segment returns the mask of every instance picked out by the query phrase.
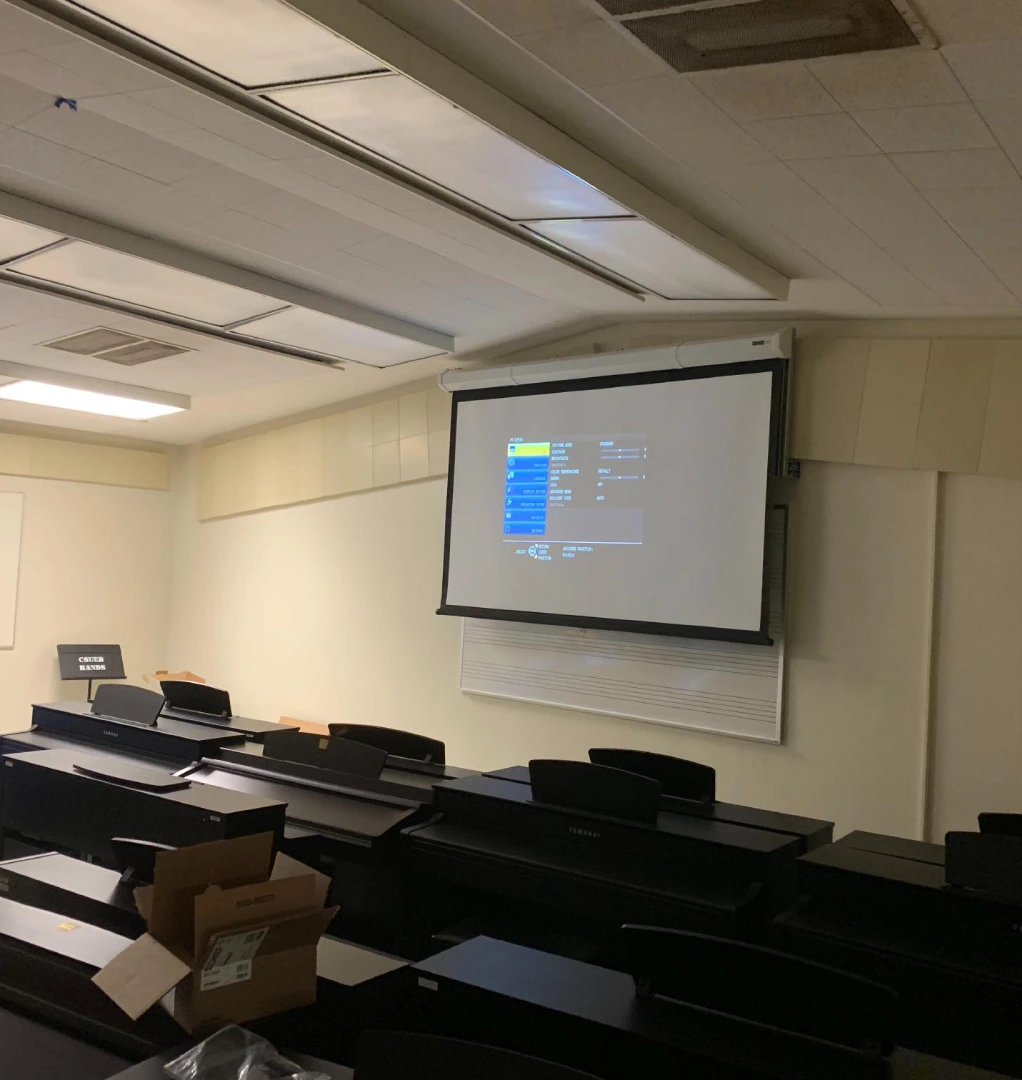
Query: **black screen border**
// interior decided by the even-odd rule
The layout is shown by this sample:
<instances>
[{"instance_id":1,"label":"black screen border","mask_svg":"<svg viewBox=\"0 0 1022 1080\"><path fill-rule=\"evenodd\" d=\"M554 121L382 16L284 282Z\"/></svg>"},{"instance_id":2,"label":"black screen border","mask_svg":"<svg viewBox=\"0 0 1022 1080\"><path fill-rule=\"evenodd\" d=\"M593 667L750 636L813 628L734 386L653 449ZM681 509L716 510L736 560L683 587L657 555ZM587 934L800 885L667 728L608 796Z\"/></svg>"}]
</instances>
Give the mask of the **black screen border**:
<instances>
[{"instance_id":1,"label":"black screen border","mask_svg":"<svg viewBox=\"0 0 1022 1080\"><path fill-rule=\"evenodd\" d=\"M785 356L772 358L561 380L540 383L507 385L454 391L452 399L441 599L438 615L683 637L762 645L773 645L769 632L769 571L768 526L770 506L769 482L783 474L786 464L784 457L789 361ZM568 615L512 609L483 608L448 604L447 599L454 490L458 408L461 403L498 398L531 396L726 377L764 372L772 374L769 450L765 480L766 486L760 628L753 630Z\"/></svg>"}]
</instances>

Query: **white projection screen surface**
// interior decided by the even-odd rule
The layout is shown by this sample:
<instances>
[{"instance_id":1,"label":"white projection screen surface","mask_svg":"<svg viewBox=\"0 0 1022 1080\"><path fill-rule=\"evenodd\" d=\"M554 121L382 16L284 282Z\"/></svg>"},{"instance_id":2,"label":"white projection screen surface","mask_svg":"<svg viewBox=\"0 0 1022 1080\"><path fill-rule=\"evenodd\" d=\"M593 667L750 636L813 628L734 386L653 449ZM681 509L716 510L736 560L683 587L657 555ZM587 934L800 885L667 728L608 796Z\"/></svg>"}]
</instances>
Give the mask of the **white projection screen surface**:
<instances>
[{"instance_id":1,"label":"white projection screen surface","mask_svg":"<svg viewBox=\"0 0 1022 1080\"><path fill-rule=\"evenodd\" d=\"M768 641L765 574L768 481L776 473L786 361L777 359L465 391L454 394L442 614L614 629L758 643Z\"/></svg>"}]
</instances>

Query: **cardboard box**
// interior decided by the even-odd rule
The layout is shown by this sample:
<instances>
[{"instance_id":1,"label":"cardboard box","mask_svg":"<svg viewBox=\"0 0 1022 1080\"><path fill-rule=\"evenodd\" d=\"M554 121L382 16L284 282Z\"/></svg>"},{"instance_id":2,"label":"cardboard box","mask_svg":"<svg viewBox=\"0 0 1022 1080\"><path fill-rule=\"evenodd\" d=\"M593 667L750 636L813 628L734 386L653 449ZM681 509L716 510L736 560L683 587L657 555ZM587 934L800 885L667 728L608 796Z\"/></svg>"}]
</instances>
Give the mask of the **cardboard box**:
<instances>
[{"instance_id":1,"label":"cardboard box","mask_svg":"<svg viewBox=\"0 0 1022 1080\"><path fill-rule=\"evenodd\" d=\"M133 1020L174 990L173 1016L191 1033L231 1023L242 1023L316 1001L317 943L338 909L324 907L330 879L281 853L271 863L273 836L267 833L162 852L156 856L154 884L135 890L135 900L149 930L98 972L92 980Z\"/></svg>"},{"instance_id":2,"label":"cardboard box","mask_svg":"<svg viewBox=\"0 0 1022 1080\"><path fill-rule=\"evenodd\" d=\"M314 722L306 721L295 718L281 715L279 722L283 725L296 727L300 731L325 736L329 736L330 733L327 725Z\"/></svg>"},{"instance_id":3,"label":"cardboard box","mask_svg":"<svg viewBox=\"0 0 1022 1080\"><path fill-rule=\"evenodd\" d=\"M206 680L200 676L187 670L178 672L171 672L167 670L157 670L156 672L143 674L143 678L146 683L154 685L158 690L159 684L163 681L188 681L205 684Z\"/></svg>"}]
</instances>

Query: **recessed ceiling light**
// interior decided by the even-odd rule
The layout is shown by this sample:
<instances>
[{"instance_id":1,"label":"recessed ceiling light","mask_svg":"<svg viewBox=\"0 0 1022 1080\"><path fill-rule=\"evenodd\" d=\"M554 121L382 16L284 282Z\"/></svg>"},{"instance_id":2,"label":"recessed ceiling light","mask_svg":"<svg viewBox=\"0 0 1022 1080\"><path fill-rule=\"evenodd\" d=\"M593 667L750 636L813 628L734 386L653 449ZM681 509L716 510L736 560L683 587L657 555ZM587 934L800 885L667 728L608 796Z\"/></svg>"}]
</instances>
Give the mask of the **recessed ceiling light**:
<instances>
[{"instance_id":1,"label":"recessed ceiling light","mask_svg":"<svg viewBox=\"0 0 1022 1080\"><path fill-rule=\"evenodd\" d=\"M267 98L318 124L454 192L514 220L559 217L596 217L622 214L624 209L597 189L404 76L393 74L329 84L290 88L269 93Z\"/></svg>"},{"instance_id":2,"label":"recessed ceiling light","mask_svg":"<svg viewBox=\"0 0 1022 1080\"><path fill-rule=\"evenodd\" d=\"M0 399L133 420L147 420L182 411L182 407L68 387L50 383L24 380L0 386Z\"/></svg>"},{"instance_id":3,"label":"recessed ceiling light","mask_svg":"<svg viewBox=\"0 0 1022 1080\"><path fill-rule=\"evenodd\" d=\"M256 319L233 328L233 332L264 341L279 343L320 353L327 356L382 368L438 354L440 350L312 310L295 307Z\"/></svg>"},{"instance_id":4,"label":"recessed ceiling light","mask_svg":"<svg viewBox=\"0 0 1022 1080\"><path fill-rule=\"evenodd\" d=\"M0 262L37 250L64 238L60 235L23 222L0 216Z\"/></svg>"},{"instance_id":5,"label":"recessed ceiling light","mask_svg":"<svg viewBox=\"0 0 1022 1080\"><path fill-rule=\"evenodd\" d=\"M248 88L379 70L386 67L374 57L278 0L82 0L79 5L181 56Z\"/></svg>"},{"instance_id":6,"label":"recessed ceiling light","mask_svg":"<svg viewBox=\"0 0 1022 1080\"><path fill-rule=\"evenodd\" d=\"M280 307L280 302L247 290L110 249L78 241L73 242L18 260L11 268L15 273L149 309L221 326L258 315Z\"/></svg>"},{"instance_id":7,"label":"recessed ceiling light","mask_svg":"<svg viewBox=\"0 0 1022 1080\"><path fill-rule=\"evenodd\" d=\"M532 230L667 299L774 299L771 295L743 277L646 221L631 217L627 219L536 221L528 225Z\"/></svg>"}]
</instances>

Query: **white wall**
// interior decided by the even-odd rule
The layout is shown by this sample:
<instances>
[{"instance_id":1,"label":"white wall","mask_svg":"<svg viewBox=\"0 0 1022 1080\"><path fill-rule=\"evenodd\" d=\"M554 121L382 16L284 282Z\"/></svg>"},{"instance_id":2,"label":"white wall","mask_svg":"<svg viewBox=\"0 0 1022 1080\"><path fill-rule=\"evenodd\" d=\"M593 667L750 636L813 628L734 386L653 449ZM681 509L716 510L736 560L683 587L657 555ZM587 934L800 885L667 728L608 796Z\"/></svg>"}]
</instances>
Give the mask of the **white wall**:
<instances>
[{"instance_id":1,"label":"white wall","mask_svg":"<svg viewBox=\"0 0 1022 1080\"><path fill-rule=\"evenodd\" d=\"M134 680L161 665L164 660L170 567L171 497L168 493L102 485L0 475L0 491L24 492L24 517L14 649L0 649L0 730L11 731L29 727L32 702L85 696L85 684L60 683L55 649L58 642L122 643L127 674Z\"/></svg>"},{"instance_id":2,"label":"white wall","mask_svg":"<svg viewBox=\"0 0 1022 1080\"><path fill-rule=\"evenodd\" d=\"M1022 812L1022 488L1021 482L979 477L945 477L941 535L941 569L937 631L933 773L933 834L940 839L948 829L975 829L976 814L984 810Z\"/></svg>"},{"instance_id":3,"label":"white wall","mask_svg":"<svg viewBox=\"0 0 1022 1080\"><path fill-rule=\"evenodd\" d=\"M693 757L718 767L721 798L836 819L841 830L857 827L911 835L919 833L931 566L933 478L927 474L853 466L807 464L794 512L787 738L777 747L569 711L462 695L457 686L459 622L433 614L439 600L445 487L443 478L201 524L196 521L190 467L181 478L167 661L229 688L238 711L271 719L283 714L324 722L345 720L396 725L437 735L448 741L448 760L465 767L494 768L541 756L583 757L591 745L625 745Z\"/></svg>"}]
</instances>

